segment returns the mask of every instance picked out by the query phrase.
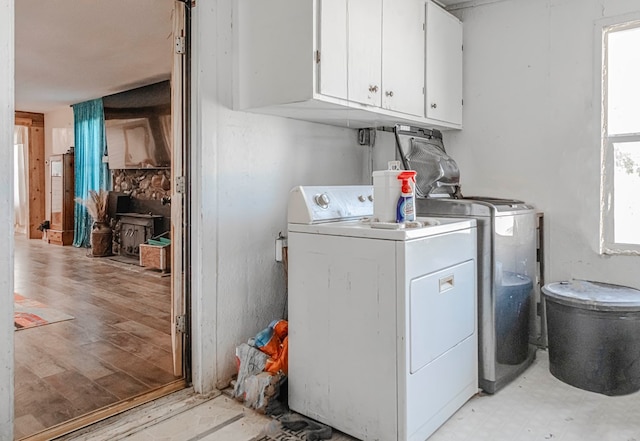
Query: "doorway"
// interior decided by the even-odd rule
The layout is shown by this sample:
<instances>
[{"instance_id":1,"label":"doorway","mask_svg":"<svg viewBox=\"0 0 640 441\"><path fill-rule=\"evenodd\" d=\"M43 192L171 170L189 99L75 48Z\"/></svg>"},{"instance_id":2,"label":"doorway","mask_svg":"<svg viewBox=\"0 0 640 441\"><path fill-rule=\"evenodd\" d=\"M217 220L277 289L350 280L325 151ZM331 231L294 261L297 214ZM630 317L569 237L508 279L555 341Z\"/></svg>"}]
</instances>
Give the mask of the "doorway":
<instances>
[{"instance_id":1,"label":"doorway","mask_svg":"<svg viewBox=\"0 0 640 441\"><path fill-rule=\"evenodd\" d=\"M184 335L177 329L178 321L183 321L184 292L182 210L184 195L175 191L174 182L184 176L183 163L183 78L184 60L174 55L172 78L172 108L173 150L171 172L171 219L172 261L170 274L106 259L88 257L86 249L57 245L18 234L15 240L15 290L26 298L73 318L17 331L15 335L15 439L46 439L92 423L131 407L183 388L187 385L182 356L188 345L183 345ZM184 5L176 1L172 15L185 17ZM174 20L174 29L167 29L167 35L172 35L185 21ZM51 187L43 196L50 197ZM43 214L39 218L44 221L48 215ZM16 81L16 95L20 83Z\"/></svg>"},{"instance_id":2,"label":"doorway","mask_svg":"<svg viewBox=\"0 0 640 441\"><path fill-rule=\"evenodd\" d=\"M28 217L27 181L28 173L26 168L28 161L27 151L29 140L29 130L27 126L15 124L14 129L14 196L13 200L14 208L14 230L16 234L27 235Z\"/></svg>"}]
</instances>

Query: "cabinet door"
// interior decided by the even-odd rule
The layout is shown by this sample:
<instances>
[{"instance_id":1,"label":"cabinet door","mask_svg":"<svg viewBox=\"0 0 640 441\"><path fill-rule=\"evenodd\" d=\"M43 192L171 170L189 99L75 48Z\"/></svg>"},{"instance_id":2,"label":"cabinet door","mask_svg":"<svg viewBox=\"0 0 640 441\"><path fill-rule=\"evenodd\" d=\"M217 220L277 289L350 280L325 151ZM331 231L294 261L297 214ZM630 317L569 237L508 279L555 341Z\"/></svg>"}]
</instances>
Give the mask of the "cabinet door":
<instances>
[{"instance_id":1,"label":"cabinet door","mask_svg":"<svg viewBox=\"0 0 640 441\"><path fill-rule=\"evenodd\" d=\"M348 97L350 101L372 106L381 107L381 87L382 65L381 49L382 33L382 0L348 0L348 7Z\"/></svg>"},{"instance_id":2,"label":"cabinet door","mask_svg":"<svg viewBox=\"0 0 640 441\"><path fill-rule=\"evenodd\" d=\"M65 192L64 183L64 177L63 156L52 156L50 159L50 186L51 190L50 203L51 214L50 219L50 228L56 230L63 230L64 210L64 198Z\"/></svg>"},{"instance_id":3,"label":"cabinet door","mask_svg":"<svg viewBox=\"0 0 640 441\"><path fill-rule=\"evenodd\" d=\"M426 33L426 103L427 117L436 120L457 124L462 124L462 24L458 19L430 1L427 4Z\"/></svg>"},{"instance_id":4,"label":"cabinet door","mask_svg":"<svg viewBox=\"0 0 640 441\"><path fill-rule=\"evenodd\" d=\"M347 87L347 4L344 0L320 0L319 5L319 41L318 46L319 58L315 61L319 63L318 76L318 92L324 95L344 99L348 99Z\"/></svg>"},{"instance_id":5,"label":"cabinet door","mask_svg":"<svg viewBox=\"0 0 640 441\"><path fill-rule=\"evenodd\" d=\"M62 230L74 230L74 218L75 202L74 198L75 194L75 176L74 172L75 168L75 158L73 154L63 154L64 193L63 202L64 205L63 210L63 219Z\"/></svg>"},{"instance_id":6,"label":"cabinet door","mask_svg":"<svg viewBox=\"0 0 640 441\"><path fill-rule=\"evenodd\" d=\"M425 4L424 0L408 0L401 2L394 0L383 0L382 62L382 108L424 117L425 113L424 105L425 65L424 61L425 41Z\"/></svg>"}]
</instances>

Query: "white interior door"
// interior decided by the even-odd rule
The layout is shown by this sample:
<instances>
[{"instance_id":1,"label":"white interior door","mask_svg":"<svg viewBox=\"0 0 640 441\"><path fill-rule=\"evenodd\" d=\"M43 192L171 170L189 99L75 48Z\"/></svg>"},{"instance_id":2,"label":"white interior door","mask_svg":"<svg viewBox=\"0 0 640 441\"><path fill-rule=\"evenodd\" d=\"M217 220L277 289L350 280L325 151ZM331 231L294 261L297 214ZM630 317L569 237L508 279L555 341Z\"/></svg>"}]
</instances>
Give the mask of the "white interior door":
<instances>
[{"instance_id":1,"label":"white interior door","mask_svg":"<svg viewBox=\"0 0 640 441\"><path fill-rule=\"evenodd\" d=\"M185 56L175 50L171 84L172 94L172 157L171 180L172 184L171 199L171 239L172 243L171 270L172 283L171 290L171 327L174 375L183 376L183 332L178 330L179 317L183 318L185 313L184 300L184 288L183 247L183 193L176 191L178 178L183 177L183 129L183 122L184 96L183 92ZM175 2L173 37L184 36L185 7L183 2Z\"/></svg>"}]
</instances>

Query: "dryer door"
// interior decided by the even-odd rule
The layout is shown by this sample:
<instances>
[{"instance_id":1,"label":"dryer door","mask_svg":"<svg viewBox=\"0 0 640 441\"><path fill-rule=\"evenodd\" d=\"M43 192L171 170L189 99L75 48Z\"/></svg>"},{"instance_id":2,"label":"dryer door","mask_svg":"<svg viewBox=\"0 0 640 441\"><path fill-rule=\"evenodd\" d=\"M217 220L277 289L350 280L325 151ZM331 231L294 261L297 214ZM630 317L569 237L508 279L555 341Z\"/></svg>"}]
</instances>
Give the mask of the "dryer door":
<instances>
[{"instance_id":1,"label":"dryer door","mask_svg":"<svg viewBox=\"0 0 640 441\"><path fill-rule=\"evenodd\" d=\"M470 260L412 280L410 287L410 337L409 341L410 361L410 373L413 374L474 333L476 316L475 311L475 278L474 261Z\"/></svg>"}]
</instances>

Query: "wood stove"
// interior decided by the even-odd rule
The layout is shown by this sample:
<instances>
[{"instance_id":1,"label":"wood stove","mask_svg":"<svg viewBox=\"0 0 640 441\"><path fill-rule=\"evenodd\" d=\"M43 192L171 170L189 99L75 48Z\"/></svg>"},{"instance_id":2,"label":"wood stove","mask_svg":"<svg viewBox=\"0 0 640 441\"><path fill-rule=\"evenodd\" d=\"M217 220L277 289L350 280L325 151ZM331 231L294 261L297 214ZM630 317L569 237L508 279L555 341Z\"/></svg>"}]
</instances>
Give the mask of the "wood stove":
<instances>
[{"instance_id":1,"label":"wood stove","mask_svg":"<svg viewBox=\"0 0 640 441\"><path fill-rule=\"evenodd\" d=\"M118 221L117 225L120 244L120 255L136 258L139 258L140 252L140 245L158 234L162 233L162 226L163 216L159 215L136 213L117 213Z\"/></svg>"}]
</instances>

